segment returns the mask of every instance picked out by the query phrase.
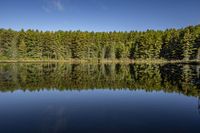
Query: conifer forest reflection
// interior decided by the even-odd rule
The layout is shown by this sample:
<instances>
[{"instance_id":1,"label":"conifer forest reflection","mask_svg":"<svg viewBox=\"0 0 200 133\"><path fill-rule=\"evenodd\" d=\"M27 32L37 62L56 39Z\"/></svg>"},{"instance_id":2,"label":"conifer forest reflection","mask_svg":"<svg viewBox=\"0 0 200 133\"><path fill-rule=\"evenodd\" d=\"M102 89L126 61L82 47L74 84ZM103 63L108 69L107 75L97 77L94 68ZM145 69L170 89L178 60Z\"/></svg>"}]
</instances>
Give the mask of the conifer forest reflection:
<instances>
[{"instance_id":1,"label":"conifer forest reflection","mask_svg":"<svg viewBox=\"0 0 200 133\"><path fill-rule=\"evenodd\" d=\"M176 92L181 93L185 95L198 97L200 94L200 65L168 64L164 65L152 64L77 64L55 63L32 64L30 63L25 64L25 63L9 63L7 64L0 64L0 91L3 92L21 90L25 91L27 90L31 91L48 90L76 90L99 89L113 89L111 90L122 89L136 90L141 89L147 91L153 91Z\"/></svg>"}]
</instances>

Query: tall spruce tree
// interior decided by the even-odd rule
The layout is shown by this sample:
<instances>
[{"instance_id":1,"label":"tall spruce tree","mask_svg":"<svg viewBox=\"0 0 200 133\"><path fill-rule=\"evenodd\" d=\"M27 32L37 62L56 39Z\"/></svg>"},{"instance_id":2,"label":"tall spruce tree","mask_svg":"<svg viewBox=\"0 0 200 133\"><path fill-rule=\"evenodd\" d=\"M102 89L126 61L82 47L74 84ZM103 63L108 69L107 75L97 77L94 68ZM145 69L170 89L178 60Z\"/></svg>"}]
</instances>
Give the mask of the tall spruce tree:
<instances>
[{"instance_id":1,"label":"tall spruce tree","mask_svg":"<svg viewBox=\"0 0 200 133\"><path fill-rule=\"evenodd\" d=\"M183 56L184 58L183 59L187 61L189 60L191 56L194 49L193 50L193 46L194 40L192 38L192 34L191 34L189 29L186 29L186 31L184 31L183 36L181 40L181 44L183 49Z\"/></svg>"}]
</instances>

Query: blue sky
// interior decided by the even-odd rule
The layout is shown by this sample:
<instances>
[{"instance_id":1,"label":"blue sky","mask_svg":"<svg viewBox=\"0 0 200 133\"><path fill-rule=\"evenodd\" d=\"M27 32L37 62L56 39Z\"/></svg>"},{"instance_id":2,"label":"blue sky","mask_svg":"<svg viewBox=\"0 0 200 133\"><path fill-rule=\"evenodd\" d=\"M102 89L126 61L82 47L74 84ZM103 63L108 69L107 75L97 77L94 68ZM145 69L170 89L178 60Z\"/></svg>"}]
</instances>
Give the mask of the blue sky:
<instances>
[{"instance_id":1,"label":"blue sky","mask_svg":"<svg viewBox=\"0 0 200 133\"><path fill-rule=\"evenodd\" d=\"M0 28L11 28L16 30L25 29L53 30L61 30L104 31L124 31L137 30L141 31L149 29L154 29L179 28L184 27L189 25L193 25L200 24L200 0L0 0Z\"/></svg>"}]
</instances>

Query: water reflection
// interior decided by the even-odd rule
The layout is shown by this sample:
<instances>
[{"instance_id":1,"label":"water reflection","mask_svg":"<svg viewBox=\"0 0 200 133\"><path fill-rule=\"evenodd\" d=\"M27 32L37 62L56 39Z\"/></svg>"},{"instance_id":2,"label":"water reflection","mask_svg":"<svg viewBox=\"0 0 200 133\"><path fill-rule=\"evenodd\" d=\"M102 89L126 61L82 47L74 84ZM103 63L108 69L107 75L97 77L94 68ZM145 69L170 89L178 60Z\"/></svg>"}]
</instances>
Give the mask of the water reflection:
<instances>
[{"instance_id":1,"label":"water reflection","mask_svg":"<svg viewBox=\"0 0 200 133\"><path fill-rule=\"evenodd\" d=\"M0 91L4 92L5 91L26 90L33 91L46 89L71 90L78 90L89 89L102 88L118 89L127 88L131 90L142 89L149 91L155 91L176 92L184 94L189 96L200 96L200 66L198 65L169 64L165 65L145 64L84 64L70 64L60 63L48 64L50 63L42 64L19 64L0 64Z\"/></svg>"},{"instance_id":2,"label":"water reflection","mask_svg":"<svg viewBox=\"0 0 200 133\"><path fill-rule=\"evenodd\" d=\"M197 98L189 97L183 95L160 92L154 92L148 93L143 90L135 91L123 90L111 90L99 89L97 90L69 91L51 91L29 92L16 91L13 93L0 93L0 132L5 133L60 133L78 133L82 132L93 133L99 133L103 132L107 133L114 132L118 133L125 132L131 133L134 132L159 132L163 133L174 132L188 133L190 132L194 133L199 131L200 114L198 115L196 103Z\"/></svg>"},{"instance_id":3,"label":"water reflection","mask_svg":"<svg viewBox=\"0 0 200 133\"><path fill-rule=\"evenodd\" d=\"M200 98L198 96L198 112L200 116Z\"/></svg>"},{"instance_id":4,"label":"water reflection","mask_svg":"<svg viewBox=\"0 0 200 133\"><path fill-rule=\"evenodd\" d=\"M200 65L169 64L163 65L149 64L78 64L52 63L36 64L14 63L12 64L0 64L0 132L5 133L34 133L38 132L45 133L78 133L82 132L93 133L109 133L113 132L118 133L124 132L128 133L139 132L159 132L163 133L176 132L184 133L195 132L199 133L200 113Z\"/></svg>"}]
</instances>

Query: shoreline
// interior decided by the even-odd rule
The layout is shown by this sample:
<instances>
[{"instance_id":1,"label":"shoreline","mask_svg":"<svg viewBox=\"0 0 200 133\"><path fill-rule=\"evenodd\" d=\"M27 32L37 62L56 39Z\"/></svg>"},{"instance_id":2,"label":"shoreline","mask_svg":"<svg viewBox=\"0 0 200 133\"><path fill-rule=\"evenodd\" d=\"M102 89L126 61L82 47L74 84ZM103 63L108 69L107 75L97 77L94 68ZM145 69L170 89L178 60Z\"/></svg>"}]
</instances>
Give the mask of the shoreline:
<instances>
[{"instance_id":1,"label":"shoreline","mask_svg":"<svg viewBox=\"0 0 200 133\"><path fill-rule=\"evenodd\" d=\"M157 59L153 60L75 60L77 59L73 60L30 60L26 59L28 60L0 60L0 63L74 63L74 64L78 63L82 64L87 63L91 63L108 64L115 64L119 63L126 64L171 64L169 63L174 64L172 63L176 64L178 63L179 64L185 64L196 63L200 63L200 60L187 60L189 61L183 60L161 60Z\"/></svg>"}]
</instances>

